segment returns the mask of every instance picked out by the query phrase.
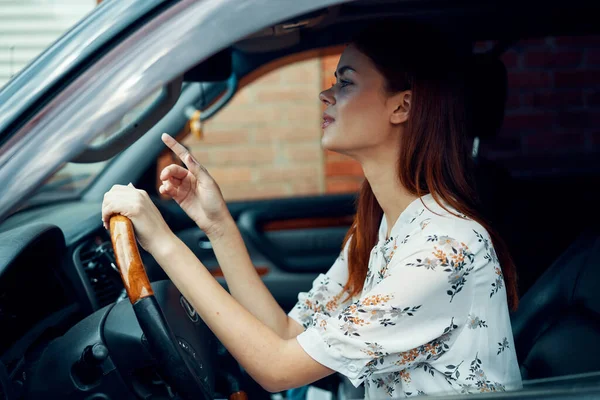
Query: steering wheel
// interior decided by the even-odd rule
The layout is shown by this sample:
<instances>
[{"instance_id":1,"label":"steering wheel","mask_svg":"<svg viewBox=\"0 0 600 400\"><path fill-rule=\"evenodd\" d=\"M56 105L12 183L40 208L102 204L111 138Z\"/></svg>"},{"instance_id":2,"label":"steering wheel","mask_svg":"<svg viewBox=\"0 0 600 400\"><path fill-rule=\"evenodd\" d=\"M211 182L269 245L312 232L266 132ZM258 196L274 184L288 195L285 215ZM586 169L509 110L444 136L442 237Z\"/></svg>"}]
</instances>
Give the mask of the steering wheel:
<instances>
[{"instance_id":1,"label":"steering wheel","mask_svg":"<svg viewBox=\"0 0 600 400\"><path fill-rule=\"evenodd\" d=\"M142 331L145 335L149 350L156 360L158 371L180 397L186 400L199 399L212 400L212 395L196 371L192 361L185 356L156 299L141 258L135 237L133 226L129 219L120 215L113 215L110 220L110 235L116 259L116 263L128 296ZM240 391L230 395L230 399L234 398L240 400L247 399L246 393Z\"/></svg>"}]
</instances>

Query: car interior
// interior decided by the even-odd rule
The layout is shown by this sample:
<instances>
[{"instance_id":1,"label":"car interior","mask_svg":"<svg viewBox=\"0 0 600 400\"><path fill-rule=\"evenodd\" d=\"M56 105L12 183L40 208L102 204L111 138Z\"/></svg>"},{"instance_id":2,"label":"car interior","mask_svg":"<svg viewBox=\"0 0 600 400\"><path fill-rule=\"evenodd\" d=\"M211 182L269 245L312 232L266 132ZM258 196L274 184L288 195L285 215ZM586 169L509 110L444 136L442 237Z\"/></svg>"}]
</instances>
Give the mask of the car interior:
<instances>
[{"instance_id":1,"label":"car interior","mask_svg":"<svg viewBox=\"0 0 600 400\"><path fill-rule=\"evenodd\" d=\"M113 399L128 398L172 398L173 393L149 351L117 271L109 233L101 226L100 209L103 194L113 185L131 182L149 193L171 228L223 285L227 286L208 239L173 201L160 199L156 186L157 160L163 150L159 133L184 131L193 112L200 109L204 120L221 111L241 88L283 64L287 56L296 60L334 51L368 23L380 17L418 18L452 32L457 39L473 45L478 41L494 41L490 50L474 53L468 77L472 104L474 176L483 211L508 244L517 267L521 300L518 310L511 314L516 348L528 399L555 395L574 396L600 389L600 350L595 346L600 336L600 239L597 191L600 175L598 159L552 159L558 168L542 176L518 172L526 169L486 158L485 143L494 139L502 129L510 86L501 56L522 40L557 35L583 36L600 34L591 6L580 0L564 5L462 2L370 0L354 2L312 11L259 31L204 60L175 81L166 84L162 99L101 145L84 152L73 161L90 163L111 159L77 197L28 203L0 223L0 399L41 398ZM228 207L237 223L258 273L282 308L288 311L296 304L298 293L309 289L314 278L328 269L336 258L353 217L355 193L228 202ZM252 398L274 398L256 384L199 321L185 326L188 316L176 290L154 259L142 251L141 255L159 303L188 358L198 361L197 374L209 397L224 398L242 389ZM336 374L313 384L332 393L332 398L355 398L363 396L341 376ZM533 156L525 161L533 164L539 161Z\"/></svg>"}]
</instances>

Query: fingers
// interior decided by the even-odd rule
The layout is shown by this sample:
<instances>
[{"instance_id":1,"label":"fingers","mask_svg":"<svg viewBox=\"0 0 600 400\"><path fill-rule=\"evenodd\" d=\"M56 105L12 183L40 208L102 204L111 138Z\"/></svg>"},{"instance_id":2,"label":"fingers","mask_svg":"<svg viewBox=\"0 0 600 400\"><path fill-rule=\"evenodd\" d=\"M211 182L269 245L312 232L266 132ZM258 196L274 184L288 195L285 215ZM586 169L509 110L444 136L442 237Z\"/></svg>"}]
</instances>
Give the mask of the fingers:
<instances>
[{"instance_id":1,"label":"fingers","mask_svg":"<svg viewBox=\"0 0 600 400\"><path fill-rule=\"evenodd\" d=\"M159 179L162 181L161 185L159 188L159 193L168 195L174 198L177 193L178 188L183 184L183 179L188 175L189 171L182 167L178 165L173 164L165 168L161 171Z\"/></svg>"},{"instance_id":2,"label":"fingers","mask_svg":"<svg viewBox=\"0 0 600 400\"><path fill-rule=\"evenodd\" d=\"M109 191L105 193L102 205L102 220L104 228L108 230L110 226L110 219L114 214L118 214L114 206L115 202L114 201L118 193L122 193L122 189L128 187L121 185L114 185Z\"/></svg>"},{"instance_id":3,"label":"fingers","mask_svg":"<svg viewBox=\"0 0 600 400\"><path fill-rule=\"evenodd\" d=\"M162 181L166 181L172 178L176 179L180 181L186 177L188 170L178 165L173 164L166 167L161 171L159 179Z\"/></svg>"},{"instance_id":4,"label":"fingers","mask_svg":"<svg viewBox=\"0 0 600 400\"><path fill-rule=\"evenodd\" d=\"M173 184L171 181L167 180L168 181L163 181L160 187L159 188L159 193L167 195L171 197L175 197L177 193L177 187L180 185L176 184Z\"/></svg>"},{"instance_id":5,"label":"fingers","mask_svg":"<svg viewBox=\"0 0 600 400\"><path fill-rule=\"evenodd\" d=\"M104 228L108 230L110 227L110 218L116 214L121 214L130 217L136 213L137 209L137 203L131 199L136 200L135 196L144 196L145 192L137 189L131 183L127 186L119 185L114 185L109 191L105 193L102 205L102 220Z\"/></svg>"},{"instance_id":6,"label":"fingers","mask_svg":"<svg viewBox=\"0 0 600 400\"><path fill-rule=\"evenodd\" d=\"M209 177L207 170L194 158L188 150L175 139L166 133L163 133L161 137L162 140L165 144L168 147L177 155L186 166L189 171L193 173L199 180L205 177Z\"/></svg>"},{"instance_id":7,"label":"fingers","mask_svg":"<svg viewBox=\"0 0 600 400\"><path fill-rule=\"evenodd\" d=\"M184 146L179 143L176 139L164 132L161 137L163 141L181 160L189 169L191 165L188 165L188 162L193 165L198 163Z\"/></svg>"}]
</instances>

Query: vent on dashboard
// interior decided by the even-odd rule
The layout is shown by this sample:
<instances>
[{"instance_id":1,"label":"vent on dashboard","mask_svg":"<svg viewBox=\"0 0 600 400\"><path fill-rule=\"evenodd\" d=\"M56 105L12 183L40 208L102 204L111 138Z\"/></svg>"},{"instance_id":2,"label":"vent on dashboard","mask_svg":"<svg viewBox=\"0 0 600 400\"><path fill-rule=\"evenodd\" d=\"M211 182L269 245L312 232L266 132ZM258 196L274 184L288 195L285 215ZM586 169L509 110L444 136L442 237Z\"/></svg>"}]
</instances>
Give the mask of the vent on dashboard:
<instances>
[{"instance_id":1,"label":"vent on dashboard","mask_svg":"<svg viewBox=\"0 0 600 400\"><path fill-rule=\"evenodd\" d=\"M80 248L79 255L80 264L85 272L89 281L91 287L95 295L98 308L101 308L118 300L124 290L122 282L114 263L115 258L111 243L107 241L103 242L97 238L85 244Z\"/></svg>"}]
</instances>

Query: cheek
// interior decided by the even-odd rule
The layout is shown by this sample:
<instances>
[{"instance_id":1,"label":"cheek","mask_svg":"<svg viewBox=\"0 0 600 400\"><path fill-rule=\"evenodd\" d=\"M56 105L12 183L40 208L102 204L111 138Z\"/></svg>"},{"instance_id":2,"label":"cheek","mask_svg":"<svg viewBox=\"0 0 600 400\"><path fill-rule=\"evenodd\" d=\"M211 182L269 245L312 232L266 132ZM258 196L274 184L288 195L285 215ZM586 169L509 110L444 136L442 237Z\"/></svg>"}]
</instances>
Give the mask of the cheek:
<instances>
[{"instance_id":1,"label":"cheek","mask_svg":"<svg viewBox=\"0 0 600 400\"><path fill-rule=\"evenodd\" d=\"M337 114L340 118L340 127L345 135L352 137L370 141L369 139L377 140L378 134L383 134L388 126L386 118L386 110L380 95L374 91L357 91L344 94L339 97Z\"/></svg>"}]
</instances>

